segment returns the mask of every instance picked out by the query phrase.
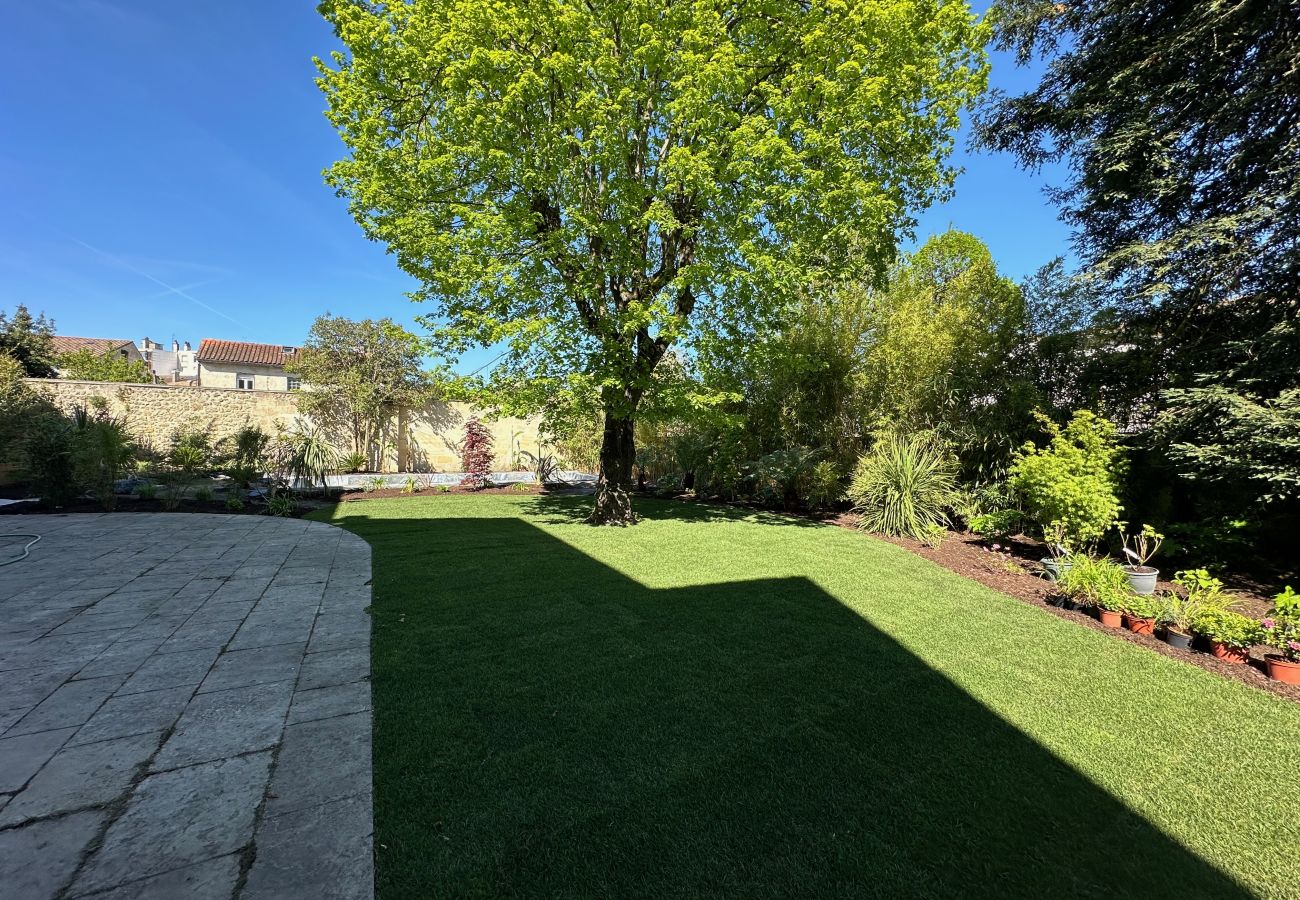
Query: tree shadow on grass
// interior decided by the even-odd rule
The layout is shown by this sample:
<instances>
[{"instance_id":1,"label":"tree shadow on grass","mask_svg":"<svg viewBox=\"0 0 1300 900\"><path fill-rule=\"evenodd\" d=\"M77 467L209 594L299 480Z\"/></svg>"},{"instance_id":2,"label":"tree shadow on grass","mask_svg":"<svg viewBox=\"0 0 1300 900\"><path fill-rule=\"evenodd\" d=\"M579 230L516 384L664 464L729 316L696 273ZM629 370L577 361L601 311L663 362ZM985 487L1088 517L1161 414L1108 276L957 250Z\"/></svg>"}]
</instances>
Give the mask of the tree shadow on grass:
<instances>
[{"instance_id":1,"label":"tree shadow on grass","mask_svg":"<svg viewBox=\"0 0 1300 900\"><path fill-rule=\"evenodd\" d=\"M355 515L344 521L373 547L376 842L380 898L481 895L629 897L1249 897L1248 893L809 581L798 577L651 590L517 518L386 520Z\"/></svg>"}]
</instances>

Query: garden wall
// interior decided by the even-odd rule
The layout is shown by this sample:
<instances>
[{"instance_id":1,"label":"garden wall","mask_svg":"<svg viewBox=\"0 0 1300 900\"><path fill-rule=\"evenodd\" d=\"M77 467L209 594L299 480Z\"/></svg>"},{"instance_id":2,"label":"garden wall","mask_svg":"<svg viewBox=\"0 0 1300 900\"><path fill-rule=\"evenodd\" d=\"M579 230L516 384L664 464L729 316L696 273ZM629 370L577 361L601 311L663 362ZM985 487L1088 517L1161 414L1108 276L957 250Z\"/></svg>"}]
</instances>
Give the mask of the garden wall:
<instances>
[{"instance_id":1,"label":"garden wall","mask_svg":"<svg viewBox=\"0 0 1300 900\"><path fill-rule=\"evenodd\" d=\"M208 430L216 440L229 435L246 425L258 426L270 433L293 426L298 417L295 393L284 391L248 391L223 388L133 384L46 379L26 379L29 384L66 412L102 396L111 414L123 418L137 439L157 447L166 447L178 430ZM403 410L391 423L385 471L457 471L461 468L459 450L465 422L475 411L464 403L435 403L419 410ZM493 434L496 470L510 470L520 451L538 453L540 440L537 420L508 417L485 423Z\"/></svg>"}]
</instances>

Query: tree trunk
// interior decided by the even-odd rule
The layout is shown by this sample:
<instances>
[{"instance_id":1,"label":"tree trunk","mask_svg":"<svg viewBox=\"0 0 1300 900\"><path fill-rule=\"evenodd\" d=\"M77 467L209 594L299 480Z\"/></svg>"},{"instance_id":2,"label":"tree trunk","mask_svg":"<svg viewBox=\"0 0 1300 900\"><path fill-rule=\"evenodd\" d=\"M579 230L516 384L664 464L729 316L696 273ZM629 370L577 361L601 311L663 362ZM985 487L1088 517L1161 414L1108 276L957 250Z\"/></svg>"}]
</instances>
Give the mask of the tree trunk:
<instances>
[{"instance_id":1,"label":"tree trunk","mask_svg":"<svg viewBox=\"0 0 1300 900\"><path fill-rule=\"evenodd\" d=\"M630 490L635 457L634 424L632 417L611 415L607 410L605 417L603 437L599 460L600 464L594 507L588 519L591 524L604 525L633 525L636 520L631 504Z\"/></svg>"}]
</instances>

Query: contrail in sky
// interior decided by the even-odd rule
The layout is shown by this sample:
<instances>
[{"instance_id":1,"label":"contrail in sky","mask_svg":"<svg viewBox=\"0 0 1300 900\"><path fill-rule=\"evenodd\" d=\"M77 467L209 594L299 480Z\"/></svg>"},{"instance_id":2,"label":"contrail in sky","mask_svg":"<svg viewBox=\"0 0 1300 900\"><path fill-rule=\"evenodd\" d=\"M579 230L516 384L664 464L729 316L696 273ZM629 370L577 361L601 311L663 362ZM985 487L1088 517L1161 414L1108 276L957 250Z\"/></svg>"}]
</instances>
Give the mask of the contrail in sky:
<instances>
[{"instance_id":1,"label":"contrail in sky","mask_svg":"<svg viewBox=\"0 0 1300 900\"><path fill-rule=\"evenodd\" d=\"M71 238L74 242L112 261L119 266L145 278L164 288L167 292L181 297L235 324L242 326L246 324L207 304L181 289L173 286L152 275L133 266L120 258L76 238Z\"/></svg>"}]
</instances>

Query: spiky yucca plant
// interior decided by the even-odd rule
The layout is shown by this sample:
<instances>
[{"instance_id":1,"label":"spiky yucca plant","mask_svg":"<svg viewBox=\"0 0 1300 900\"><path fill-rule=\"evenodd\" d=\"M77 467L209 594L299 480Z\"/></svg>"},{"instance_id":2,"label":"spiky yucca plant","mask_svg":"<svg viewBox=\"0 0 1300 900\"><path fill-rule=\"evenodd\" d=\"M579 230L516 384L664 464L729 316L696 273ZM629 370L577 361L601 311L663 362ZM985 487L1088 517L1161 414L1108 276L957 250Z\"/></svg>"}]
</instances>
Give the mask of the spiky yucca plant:
<instances>
[{"instance_id":1,"label":"spiky yucca plant","mask_svg":"<svg viewBox=\"0 0 1300 900\"><path fill-rule=\"evenodd\" d=\"M847 495L859 517L858 527L864 530L898 536L909 536L919 540L930 540L936 529L945 528L949 523L945 510L957 490L956 464L942 446L928 436L892 434L880 439L870 451L859 458Z\"/></svg>"}]
</instances>

